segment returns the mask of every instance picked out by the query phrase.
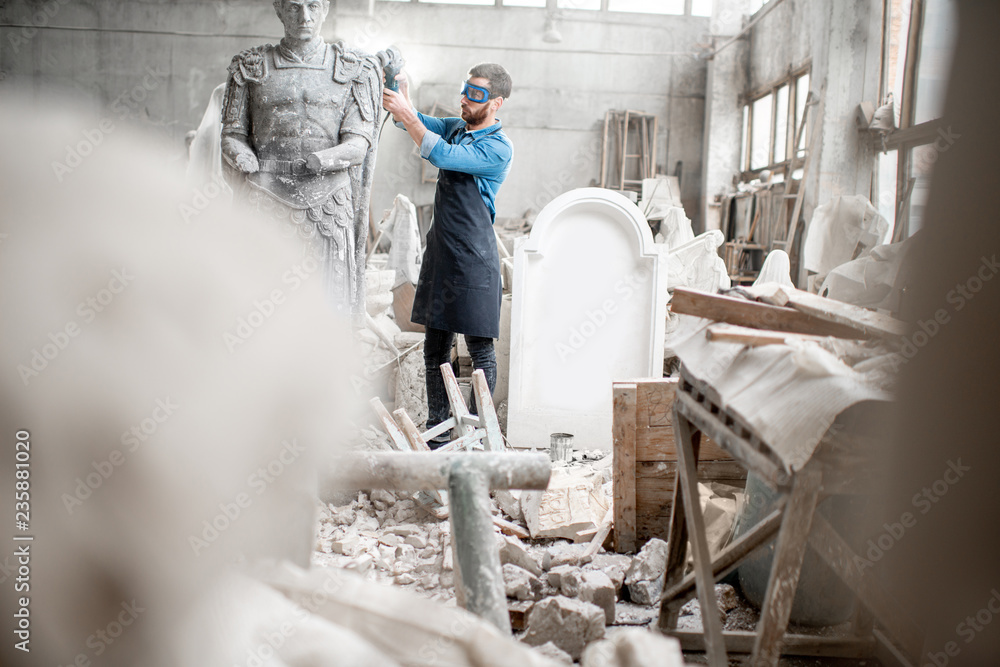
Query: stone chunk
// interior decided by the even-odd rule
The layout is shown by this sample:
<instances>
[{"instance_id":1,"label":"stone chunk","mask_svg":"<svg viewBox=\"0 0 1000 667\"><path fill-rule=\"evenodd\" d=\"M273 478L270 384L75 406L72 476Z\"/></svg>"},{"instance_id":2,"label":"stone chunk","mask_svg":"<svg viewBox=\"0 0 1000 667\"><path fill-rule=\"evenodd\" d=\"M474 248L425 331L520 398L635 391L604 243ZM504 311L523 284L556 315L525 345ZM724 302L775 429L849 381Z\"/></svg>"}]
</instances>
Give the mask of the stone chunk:
<instances>
[{"instance_id":1,"label":"stone chunk","mask_svg":"<svg viewBox=\"0 0 1000 667\"><path fill-rule=\"evenodd\" d=\"M592 561L586 568L603 571L610 578L614 585L616 592L620 591L624 584L625 574L628 570L631 564L632 560L630 556L622 554L595 554Z\"/></svg>"},{"instance_id":2,"label":"stone chunk","mask_svg":"<svg viewBox=\"0 0 1000 667\"><path fill-rule=\"evenodd\" d=\"M539 563L528 551L522 542L517 538L513 536L502 536L502 542L500 548L500 558L501 564L505 564L510 563L527 570L537 577L542 575L543 570Z\"/></svg>"},{"instance_id":3,"label":"stone chunk","mask_svg":"<svg viewBox=\"0 0 1000 667\"><path fill-rule=\"evenodd\" d=\"M546 549L542 564L543 569L547 570L560 565L570 564L575 565L582 565L592 560L592 556L584 557L584 553L589 545L587 544L572 544L565 542L558 542L551 545Z\"/></svg>"},{"instance_id":4,"label":"stone chunk","mask_svg":"<svg viewBox=\"0 0 1000 667\"><path fill-rule=\"evenodd\" d=\"M625 584L631 584L635 581L660 579L665 574L668 547L665 541L654 537L648 541L632 561L631 565L626 573Z\"/></svg>"},{"instance_id":5,"label":"stone chunk","mask_svg":"<svg viewBox=\"0 0 1000 667\"><path fill-rule=\"evenodd\" d=\"M527 625L527 618L535 603L531 601L512 601L508 603L508 610L511 624L513 631L522 631L526 629Z\"/></svg>"},{"instance_id":6,"label":"stone chunk","mask_svg":"<svg viewBox=\"0 0 1000 667\"><path fill-rule=\"evenodd\" d=\"M637 629L626 629L618 632L610 639L596 642L588 646L584 652L581 661L581 667L646 667L652 665L659 667L684 667L684 662L679 641L674 638L665 636L660 633Z\"/></svg>"},{"instance_id":7,"label":"stone chunk","mask_svg":"<svg viewBox=\"0 0 1000 667\"><path fill-rule=\"evenodd\" d=\"M573 658L567 653L551 642L548 642L532 649L545 657L552 659L559 664L573 665Z\"/></svg>"},{"instance_id":8,"label":"stone chunk","mask_svg":"<svg viewBox=\"0 0 1000 667\"><path fill-rule=\"evenodd\" d=\"M410 545L419 550L423 549L427 547L427 541L425 536L418 534L411 534L405 538L404 543Z\"/></svg>"},{"instance_id":9,"label":"stone chunk","mask_svg":"<svg viewBox=\"0 0 1000 667\"><path fill-rule=\"evenodd\" d=\"M396 501L396 497L390 492L383 489L375 489L370 492L370 500L377 510L384 510L393 505Z\"/></svg>"},{"instance_id":10,"label":"stone chunk","mask_svg":"<svg viewBox=\"0 0 1000 667\"><path fill-rule=\"evenodd\" d=\"M582 569L571 565L561 565L554 568L548 572L548 581L550 585L560 591L562 595L570 597L576 597L579 593L580 587L583 580L583 573Z\"/></svg>"},{"instance_id":11,"label":"stone chunk","mask_svg":"<svg viewBox=\"0 0 1000 667\"><path fill-rule=\"evenodd\" d=\"M523 601L534 601L540 599L542 587L540 580L525 569L512 564L505 564L503 568L503 575L507 597Z\"/></svg>"},{"instance_id":12,"label":"stone chunk","mask_svg":"<svg viewBox=\"0 0 1000 667\"><path fill-rule=\"evenodd\" d=\"M644 546L633 560L631 565L625 575L625 581L632 601L638 604L649 605L656 604L662 591L663 581L667 558L667 544L662 540L653 538Z\"/></svg>"},{"instance_id":13,"label":"stone chunk","mask_svg":"<svg viewBox=\"0 0 1000 667\"><path fill-rule=\"evenodd\" d=\"M659 597L662 592L663 579L647 580L638 581L628 585L628 589L630 597L633 603L647 606L656 605L659 601Z\"/></svg>"},{"instance_id":14,"label":"stone chunk","mask_svg":"<svg viewBox=\"0 0 1000 667\"><path fill-rule=\"evenodd\" d=\"M728 584L716 584L715 591L717 603L721 611L725 613L733 609L737 608L740 604L739 598L733 586Z\"/></svg>"},{"instance_id":15,"label":"stone chunk","mask_svg":"<svg viewBox=\"0 0 1000 667\"><path fill-rule=\"evenodd\" d=\"M528 619L528 629L522 641L533 646L539 646L551 641L575 660L579 658L588 643L603 638L605 631L605 615L602 609L593 604L561 596L556 596L537 603L532 610Z\"/></svg>"},{"instance_id":16,"label":"stone chunk","mask_svg":"<svg viewBox=\"0 0 1000 667\"><path fill-rule=\"evenodd\" d=\"M616 596L614 585L607 575L599 571L582 571L583 578L579 588L579 599L596 605L604 609L607 624L613 624L615 620Z\"/></svg>"}]
</instances>

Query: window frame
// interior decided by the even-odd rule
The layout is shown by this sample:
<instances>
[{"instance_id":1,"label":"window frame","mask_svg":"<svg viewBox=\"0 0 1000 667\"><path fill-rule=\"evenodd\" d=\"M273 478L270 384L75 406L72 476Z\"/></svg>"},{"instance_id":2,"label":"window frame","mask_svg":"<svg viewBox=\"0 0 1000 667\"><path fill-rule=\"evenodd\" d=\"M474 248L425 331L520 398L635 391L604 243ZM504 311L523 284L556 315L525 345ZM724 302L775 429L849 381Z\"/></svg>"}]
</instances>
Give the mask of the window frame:
<instances>
[{"instance_id":1,"label":"window frame","mask_svg":"<svg viewBox=\"0 0 1000 667\"><path fill-rule=\"evenodd\" d=\"M667 14L640 12L622 12L609 10L609 0L600 0L600 9L585 9L563 8L557 7L557 0L546 0L544 7L529 7L515 6L519 9L553 11L557 10L562 11L596 12L607 13L646 16L678 16L698 18L710 18L700 15L696 16L692 14L693 0L684 0L684 14ZM476 4L461 2L454 2L442 3L451 6L490 7L500 8L509 6L504 4L504 0L493 0L493 4ZM432 0L378 0L382 2L399 2L417 4L439 4Z\"/></svg>"},{"instance_id":2,"label":"window frame","mask_svg":"<svg viewBox=\"0 0 1000 667\"><path fill-rule=\"evenodd\" d=\"M796 103L798 88L804 76L809 75L811 86L811 60L788 71L784 76L740 98L740 109L747 114L746 130L742 136L740 172L739 176L740 182L748 182L757 179L762 171L769 170L775 175L781 174L787 180L791 180L791 176L805 159L797 155L799 150L795 143L795 135L801 120L797 115ZM753 104L769 95L772 97L767 165L752 169L753 160ZM775 154L778 114L778 91L787 84L788 93L784 112L787 118L785 133L785 155L779 159ZM807 145L812 125L811 119L806 125L800 143Z\"/></svg>"}]
</instances>

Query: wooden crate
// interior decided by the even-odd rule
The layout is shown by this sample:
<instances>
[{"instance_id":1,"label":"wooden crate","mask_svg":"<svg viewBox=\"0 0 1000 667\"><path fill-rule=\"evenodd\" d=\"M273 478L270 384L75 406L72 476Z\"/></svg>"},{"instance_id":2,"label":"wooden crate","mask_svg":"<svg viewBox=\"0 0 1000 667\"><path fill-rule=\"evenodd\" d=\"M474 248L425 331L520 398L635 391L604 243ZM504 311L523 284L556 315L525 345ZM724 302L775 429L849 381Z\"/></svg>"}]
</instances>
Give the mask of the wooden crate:
<instances>
[{"instance_id":1,"label":"wooden crate","mask_svg":"<svg viewBox=\"0 0 1000 667\"><path fill-rule=\"evenodd\" d=\"M617 553L635 552L653 536L667 541L676 475L677 459L674 434L673 405L677 379L660 379L613 383L614 406L613 429L614 542ZM698 476L701 481L718 481L737 486L745 485L746 472L728 453L703 435L699 455Z\"/></svg>"}]
</instances>

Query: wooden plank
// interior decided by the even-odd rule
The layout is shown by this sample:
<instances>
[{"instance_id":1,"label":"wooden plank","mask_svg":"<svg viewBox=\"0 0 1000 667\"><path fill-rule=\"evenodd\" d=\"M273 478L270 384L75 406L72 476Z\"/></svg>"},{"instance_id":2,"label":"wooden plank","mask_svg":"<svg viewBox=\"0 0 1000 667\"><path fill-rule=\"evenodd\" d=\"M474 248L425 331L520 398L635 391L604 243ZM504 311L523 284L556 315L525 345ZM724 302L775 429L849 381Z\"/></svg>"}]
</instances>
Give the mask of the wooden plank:
<instances>
[{"instance_id":1,"label":"wooden plank","mask_svg":"<svg viewBox=\"0 0 1000 667\"><path fill-rule=\"evenodd\" d=\"M529 531L519 525L496 516L493 516L492 520L495 526L499 528L502 533L515 536L521 539L529 539L530 535Z\"/></svg>"},{"instance_id":2,"label":"wooden plank","mask_svg":"<svg viewBox=\"0 0 1000 667\"><path fill-rule=\"evenodd\" d=\"M380 420L384 429L390 437L390 442L394 448L400 451L409 451L411 449L406 437L401 430L378 397L374 397L368 402L371 406Z\"/></svg>"},{"instance_id":3,"label":"wooden plank","mask_svg":"<svg viewBox=\"0 0 1000 667\"><path fill-rule=\"evenodd\" d=\"M659 426L672 427L672 408L678 379L672 378L637 382L636 413L636 428L658 427Z\"/></svg>"},{"instance_id":4,"label":"wooden plank","mask_svg":"<svg viewBox=\"0 0 1000 667\"><path fill-rule=\"evenodd\" d=\"M894 341L898 341L910 332L907 324L890 316L857 306L789 287L782 287L781 292L787 305L806 314L831 322L847 326L857 331L867 338L875 337Z\"/></svg>"},{"instance_id":5,"label":"wooden plank","mask_svg":"<svg viewBox=\"0 0 1000 667\"><path fill-rule=\"evenodd\" d=\"M777 541L764 601L756 630L756 639L749 663L756 667L776 667L782 651L783 637L786 631L807 545L809 533L821 489L821 476L817 471L806 468L795 474L791 493L785 509Z\"/></svg>"},{"instance_id":6,"label":"wooden plank","mask_svg":"<svg viewBox=\"0 0 1000 667\"><path fill-rule=\"evenodd\" d=\"M401 408L394 411L393 414L400 425L405 436L410 446L413 451L432 451L420 434L416 426L404 409Z\"/></svg>"},{"instance_id":7,"label":"wooden plank","mask_svg":"<svg viewBox=\"0 0 1000 667\"><path fill-rule=\"evenodd\" d=\"M472 375L472 386L476 399L480 422L486 431L485 441L489 450L496 452L504 452L504 443L491 393L483 370L477 368Z\"/></svg>"},{"instance_id":8,"label":"wooden plank","mask_svg":"<svg viewBox=\"0 0 1000 667\"><path fill-rule=\"evenodd\" d=\"M750 555L757 549L772 539L779 529L781 524L784 502L746 533L719 552L711 564L714 581L724 578L733 571ZM696 594L696 578L694 573L689 573L676 583L665 585L661 600L661 618L666 606L680 606Z\"/></svg>"},{"instance_id":9,"label":"wooden plank","mask_svg":"<svg viewBox=\"0 0 1000 667\"><path fill-rule=\"evenodd\" d=\"M674 505L683 505L685 523L689 530L700 605L702 610L716 610L716 599L711 569L711 557L706 536L704 520L701 511L697 486L698 437L687 419L679 415L677 419L680 490ZM728 667L725 645L722 636L722 626L718 615L709 611L701 616L705 633L705 648L708 664L714 667ZM681 541L670 539L674 546L673 553L668 552L668 562L684 558L679 555ZM667 569L674 577L679 568L673 567Z\"/></svg>"},{"instance_id":10,"label":"wooden plank","mask_svg":"<svg viewBox=\"0 0 1000 667\"><path fill-rule=\"evenodd\" d=\"M637 381L636 418L636 461L676 461L675 433L673 427L673 407L678 382L677 378ZM713 460L732 459L731 455L703 436L699 460Z\"/></svg>"},{"instance_id":11,"label":"wooden plank","mask_svg":"<svg viewBox=\"0 0 1000 667\"><path fill-rule=\"evenodd\" d=\"M406 279L401 284L393 288L393 310L395 317L395 321L402 331L425 333L425 326L411 322L413 301L415 296L415 286Z\"/></svg>"},{"instance_id":12,"label":"wooden plank","mask_svg":"<svg viewBox=\"0 0 1000 667\"><path fill-rule=\"evenodd\" d=\"M717 481L730 483L736 486L744 486L747 474L746 469L738 462L731 460L720 461L716 460L704 461L700 459L697 468L699 481ZM636 479L648 478L668 480L672 481L675 477L677 462L637 461L636 466ZM703 434L701 446L704 446L705 439Z\"/></svg>"},{"instance_id":13,"label":"wooden plank","mask_svg":"<svg viewBox=\"0 0 1000 667\"><path fill-rule=\"evenodd\" d=\"M592 556L597 553L607 538L611 530L613 524L614 508L609 508L597 531L580 559L582 560Z\"/></svg>"},{"instance_id":14,"label":"wooden plank","mask_svg":"<svg viewBox=\"0 0 1000 667\"><path fill-rule=\"evenodd\" d=\"M785 653L789 655L815 657L824 656L851 659L862 659L870 657L875 650L875 640L871 638L817 636L813 635L785 635ZM723 637L727 651L732 653L743 654L751 652L756 634L748 631L725 631ZM665 633L678 639L684 652L704 652L706 643L704 635L700 631L680 630L672 630Z\"/></svg>"},{"instance_id":15,"label":"wooden plank","mask_svg":"<svg viewBox=\"0 0 1000 667\"><path fill-rule=\"evenodd\" d=\"M453 428L457 423L454 417L450 417L424 433L422 437L427 441Z\"/></svg>"},{"instance_id":16,"label":"wooden plank","mask_svg":"<svg viewBox=\"0 0 1000 667\"><path fill-rule=\"evenodd\" d=\"M688 530L682 485L675 483L673 493L667 536L667 560L665 568L664 586L669 587L674 585L683 578L686 565L686 553L688 541ZM676 628L680 613L681 605L668 605L661 610L659 621L661 628ZM690 436L693 440L692 447L697 449L700 445L700 433L695 432Z\"/></svg>"},{"instance_id":17,"label":"wooden plank","mask_svg":"<svg viewBox=\"0 0 1000 667\"><path fill-rule=\"evenodd\" d=\"M804 341L813 341L817 342L825 340L825 337L800 334L781 333L758 330L749 331L745 329L739 329L726 325L711 325L707 330L707 336L710 341L717 342L730 342L755 347L777 344L787 344L789 340Z\"/></svg>"},{"instance_id":18,"label":"wooden plank","mask_svg":"<svg viewBox=\"0 0 1000 667\"><path fill-rule=\"evenodd\" d=\"M474 426L468 424L465 420L470 414L462 396L461 392L453 371L451 364L445 363L440 366L448 399L451 407L451 411L457 423L455 428L459 431L459 436L456 440L464 438L469 435L475 430Z\"/></svg>"},{"instance_id":19,"label":"wooden plank","mask_svg":"<svg viewBox=\"0 0 1000 667\"><path fill-rule=\"evenodd\" d=\"M676 313L687 314L751 328L854 339L866 338L866 336L852 328L839 323L825 321L792 308L780 307L734 297L715 295L700 291L677 287L674 291L670 309Z\"/></svg>"},{"instance_id":20,"label":"wooden plank","mask_svg":"<svg viewBox=\"0 0 1000 667\"><path fill-rule=\"evenodd\" d=\"M717 419L705 406L701 405L692 397L685 393L679 393L675 409L689 419L699 428L709 430L724 447L733 454L734 459L775 487L783 486L787 483L786 474L777 463L755 448Z\"/></svg>"},{"instance_id":21,"label":"wooden plank","mask_svg":"<svg viewBox=\"0 0 1000 667\"><path fill-rule=\"evenodd\" d=\"M636 404L637 392L635 383L613 383L613 448L614 536L615 550L620 553L635 551L636 545L635 435Z\"/></svg>"},{"instance_id":22,"label":"wooden plank","mask_svg":"<svg viewBox=\"0 0 1000 667\"><path fill-rule=\"evenodd\" d=\"M873 575L872 569L859 567L855 554L825 518L818 514L813 522L815 527L809 536L809 544L817 553L858 596L862 603L871 610L877 622L885 628L892 639L898 642L906 655L921 656L923 641L922 631L902 610L897 603Z\"/></svg>"},{"instance_id":23,"label":"wooden plank","mask_svg":"<svg viewBox=\"0 0 1000 667\"><path fill-rule=\"evenodd\" d=\"M636 434L636 460L641 461L677 461L676 444L676 436L672 427L663 427L645 428L637 427ZM702 442L703 452L702 456L706 460L732 460L733 456L708 437L703 436Z\"/></svg>"}]
</instances>

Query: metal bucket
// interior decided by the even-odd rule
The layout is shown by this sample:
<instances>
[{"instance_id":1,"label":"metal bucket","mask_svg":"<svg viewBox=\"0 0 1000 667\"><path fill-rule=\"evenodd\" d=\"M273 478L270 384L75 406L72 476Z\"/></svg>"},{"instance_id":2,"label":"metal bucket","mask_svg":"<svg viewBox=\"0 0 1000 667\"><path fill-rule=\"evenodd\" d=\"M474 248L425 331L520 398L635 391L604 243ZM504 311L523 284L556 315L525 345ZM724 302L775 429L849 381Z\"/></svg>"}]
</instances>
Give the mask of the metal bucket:
<instances>
[{"instance_id":1,"label":"metal bucket","mask_svg":"<svg viewBox=\"0 0 1000 667\"><path fill-rule=\"evenodd\" d=\"M550 435L550 461L569 461L573 450L572 443L574 435L566 433L554 433Z\"/></svg>"}]
</instances>

